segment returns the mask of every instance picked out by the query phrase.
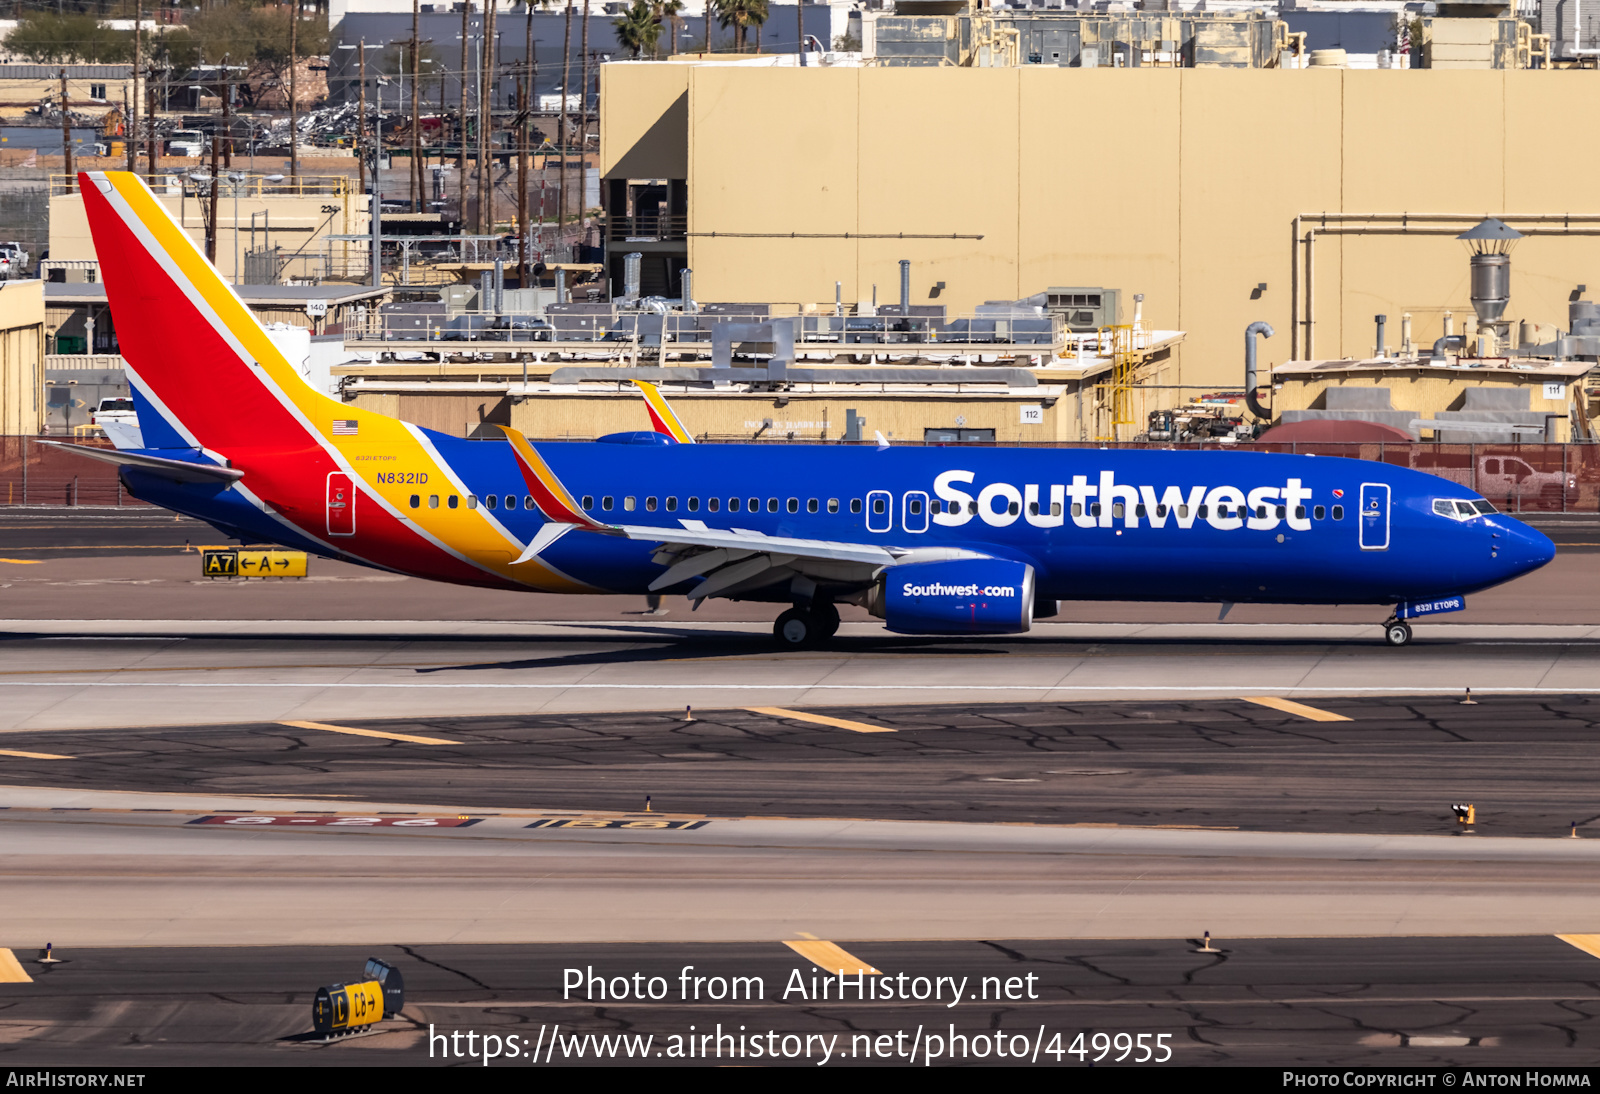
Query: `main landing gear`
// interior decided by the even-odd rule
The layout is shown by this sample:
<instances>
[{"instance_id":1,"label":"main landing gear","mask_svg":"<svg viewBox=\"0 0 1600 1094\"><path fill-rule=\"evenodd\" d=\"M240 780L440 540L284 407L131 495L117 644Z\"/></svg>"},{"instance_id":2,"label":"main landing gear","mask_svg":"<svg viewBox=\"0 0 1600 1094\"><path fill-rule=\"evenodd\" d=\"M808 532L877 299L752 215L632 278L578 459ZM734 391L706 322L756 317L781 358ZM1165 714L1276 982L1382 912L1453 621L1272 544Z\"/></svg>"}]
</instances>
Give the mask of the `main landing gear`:
<instances>
[{"instance_id":1,"label":"main landing gear","mask_svg":"<svg viewBox=\"0 0 1600 1094\"><path fill-rule=\"evenodd\" d=\"M803 648L819 645L831 639L840 626L840 618L836 606L830 602L818 602L806 607L797 605L781 614L775 622L773 632L779 645L786 648Z\"/></svg>"},{"instance_id":2,"label":"main landing gear","mask_svg":"<svg viewBox=\"0 0 1600 1094\"><path fill-rule=\"evenodd\" d=\"M1392 647L1402 647L1408 645L1412 639L1412 630L1408 624L1392 616L1384 625L1384 635L1386 644Z\"/></svg>"}]
</instances>

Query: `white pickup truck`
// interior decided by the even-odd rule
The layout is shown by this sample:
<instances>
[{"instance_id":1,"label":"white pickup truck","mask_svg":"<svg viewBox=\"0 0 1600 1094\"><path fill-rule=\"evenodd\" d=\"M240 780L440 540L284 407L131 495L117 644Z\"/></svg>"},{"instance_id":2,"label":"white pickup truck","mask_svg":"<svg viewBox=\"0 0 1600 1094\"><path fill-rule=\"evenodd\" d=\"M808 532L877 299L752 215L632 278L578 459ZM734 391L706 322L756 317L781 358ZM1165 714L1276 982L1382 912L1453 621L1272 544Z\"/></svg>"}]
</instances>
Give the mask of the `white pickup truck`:
<instances>
[{"instance_id":1,"label":"white pickup truck","mask_svg":"<svg viewBox=\"0 0 1600 1094\"><path fill-rule=\"evenodd\" d=\"M0 279L11 279L26 276L30 255L19 242L0 242Z\"/></svg>"},{"instance_id":2,"label":"white pickup truck","mask_svg":"<svg viewBox=\"0 0 1600 1094\"><path fill-rule=\"evenodd\" d=\"M143 447L135 404L129 396L102 398L95 410L91 412L91 424L99 427L118 449Z\"/></svg>"},{"instance_id":3,"label":"white pickup truck","mask_svg":"<svg viewBox=\"0 0 1600 1094\"><path fill-rule=\"evenodd\" d=\"M1560 469L1539 470L1523 459L1512 455L1498 456L1480 456L1478 462L1477 491L1489 499L1505 499L1505 504L1514 510L1541 508L1560 510L1576 498L1577 484L1576 476Z\"/></svg>"}]
</instances>

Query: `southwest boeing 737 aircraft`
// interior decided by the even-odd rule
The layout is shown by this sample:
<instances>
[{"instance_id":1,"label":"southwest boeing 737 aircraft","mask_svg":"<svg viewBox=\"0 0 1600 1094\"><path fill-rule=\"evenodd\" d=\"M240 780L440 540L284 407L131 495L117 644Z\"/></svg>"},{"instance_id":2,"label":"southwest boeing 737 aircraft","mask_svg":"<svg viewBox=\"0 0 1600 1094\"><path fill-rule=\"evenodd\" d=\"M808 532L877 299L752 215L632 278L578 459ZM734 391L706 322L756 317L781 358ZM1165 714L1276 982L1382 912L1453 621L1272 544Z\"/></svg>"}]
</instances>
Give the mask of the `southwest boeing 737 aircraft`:
<instances>
[{"instance_id":1,"label":"southwest boeing 737 aircraft","mask_svg":"<svg viewBox=\"0 0 1600 1094\"><path fill-rule=\"evenodd\" d=\"M780 644L802 646L827 640L839 627L838 602L863 605L895 632L914 634L1022 633L1064 599L1382 605L1392 607L1384 632L1392 646L1410 641L1409 618L1463 608L1465 596L1536 569L1554 557L1550 540L1451 481L1379 462L1246 452L803 445L696 445L653 388L645 392L656 431L615 435L588 443L533 443L513 428L493 442L452 437L341 403L305 385L245 305L136 175L91 171L78 176L143 431L138 449L74 449L118 464L126 488L137 497L208 522L225 534L429 579L512 590L570 593L684 594L696 603L719 596L788 604L774 626Z\"/></svg>"}]
</instances>

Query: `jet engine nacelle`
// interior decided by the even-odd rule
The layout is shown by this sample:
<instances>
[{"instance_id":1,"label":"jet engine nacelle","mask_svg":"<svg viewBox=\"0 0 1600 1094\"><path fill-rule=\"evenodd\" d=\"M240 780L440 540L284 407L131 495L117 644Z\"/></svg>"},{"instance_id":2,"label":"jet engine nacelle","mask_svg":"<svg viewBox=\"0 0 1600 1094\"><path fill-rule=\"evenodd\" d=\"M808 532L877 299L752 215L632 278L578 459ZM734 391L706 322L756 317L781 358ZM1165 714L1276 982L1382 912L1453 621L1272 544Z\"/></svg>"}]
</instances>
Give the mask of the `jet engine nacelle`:
<instances>
[{"instance_id":1,"label":"jet engine nacelle","mask_svg":"<svg viewBox=\"0 0 1600 1094\"><path fill-rule=\"evenodd\" d=\"M958 559L896 565L884 571L882 587L871 606L874 614L883 617L890 631L912 634L1005 634L1029 631L1034 609L1034 570L1029 564L999 559Z\"/></svg>"}]
</instances>

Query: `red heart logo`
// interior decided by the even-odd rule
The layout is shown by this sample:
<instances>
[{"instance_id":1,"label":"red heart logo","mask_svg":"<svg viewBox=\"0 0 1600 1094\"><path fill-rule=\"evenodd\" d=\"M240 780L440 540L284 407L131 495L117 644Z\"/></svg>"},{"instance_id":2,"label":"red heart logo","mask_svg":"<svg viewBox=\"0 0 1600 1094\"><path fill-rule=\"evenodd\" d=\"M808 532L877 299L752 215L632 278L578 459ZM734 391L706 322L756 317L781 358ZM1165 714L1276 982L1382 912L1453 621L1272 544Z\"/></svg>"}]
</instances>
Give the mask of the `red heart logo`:
<instances>
[{"instance_id":1,"label":"red heart logo","mask_svg":"<svg viewBox=\"0 0 1600 1094\"><path fill-rule=\"evenodd\" d=\"M1336 489L1332 491L1335 498L1342 498L1344 493L1342 489Z\"/></svg>"}]
</instances>

